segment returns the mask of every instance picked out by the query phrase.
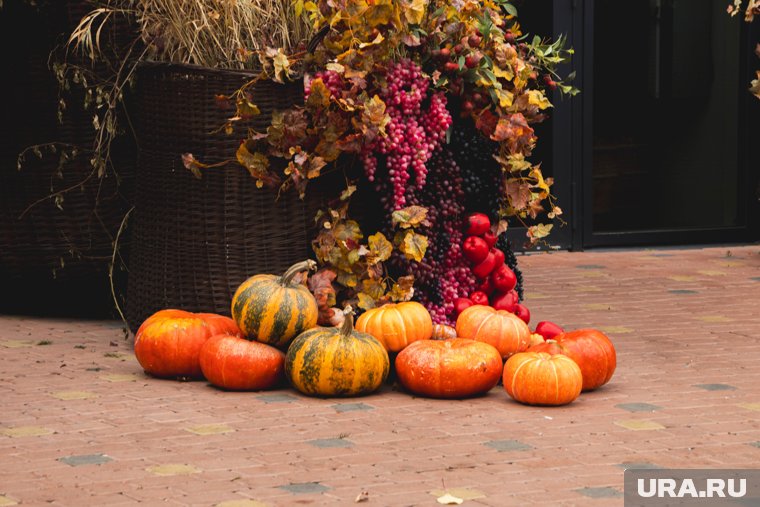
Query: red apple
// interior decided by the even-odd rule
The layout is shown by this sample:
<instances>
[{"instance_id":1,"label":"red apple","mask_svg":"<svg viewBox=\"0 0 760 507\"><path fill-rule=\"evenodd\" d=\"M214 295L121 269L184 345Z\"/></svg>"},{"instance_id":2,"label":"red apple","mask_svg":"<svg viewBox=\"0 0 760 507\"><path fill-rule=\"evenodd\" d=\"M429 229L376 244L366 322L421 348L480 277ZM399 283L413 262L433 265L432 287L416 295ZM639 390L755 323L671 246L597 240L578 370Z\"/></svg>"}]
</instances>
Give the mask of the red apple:
<instances>
[{"instance_id":1,"label":"red apple","mask_svg":"<svg viewBox=\"0 0 760 507\"><path fill-rule=\"evenodd\" d=\"M556 324L552 322L548 321L542 321L537 324L534 332L543 336L545 340L553 339L558 335L563 333L564 329Z\"/></svg>"},{"instance_id":2,"label":"red apple","mask_svg":"<svg viewBox=\"0 0 760 507\"><path fill-rule=\"evenodd\" d=\"M465 225L465 235L470 236L481 236L490 230L491 225L488 216L482 213L472 213L467 217Z\"/></svg>"},{"instance_id":3,"label":"red apple","mask_svg":"<svg viewBox=\"0 0 760 507\"><path fill-rule=\"evenodd\" d=\"M493 296L491 300L491 306L498 310L505 310L510 312L514 312L519 300L518 294L513 290L505 293L498 293Z\"/></svg>"},{"instance_id":4,"label":"red apple","mask_svg":"<svg viewBox=\"0 0 760 507\"><path fill-rule=\"evenodd\" d=\"M530 312L528 308L519 303L515 305L514 314L522 320L528 325L530 321Z\"/></svg>"}]
</instances>

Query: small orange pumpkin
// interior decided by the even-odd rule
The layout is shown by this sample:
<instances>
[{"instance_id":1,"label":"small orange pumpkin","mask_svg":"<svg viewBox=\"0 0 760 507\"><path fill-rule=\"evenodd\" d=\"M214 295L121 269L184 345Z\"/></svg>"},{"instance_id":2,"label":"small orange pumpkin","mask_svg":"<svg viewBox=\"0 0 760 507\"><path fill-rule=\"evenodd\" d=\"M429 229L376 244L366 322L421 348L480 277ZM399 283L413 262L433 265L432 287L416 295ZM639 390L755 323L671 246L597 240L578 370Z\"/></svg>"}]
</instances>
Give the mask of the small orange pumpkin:
<instances>
[{"instance_id":1,"label":"small orange pumpkin","mask_svg":"<svg viewBox=\"0 0 760 507\"><path fill-rule=\"evenodd\" d=\"M564 354L577 363L581 370L583 377L583 392L598 388L610 381L616 368L616 351L610 339L603 332L593 329L580 329L560 334L543 344L535 345L529 348L530 351L545 352L552 354Z\"/></svg>"},{"instance_id":2,"label":"small orange pumpkin","mask_svg":"<svg viewBox=\"0 0 760 507\"><path fill-rule=\"evenodd\" d=\"M432 340L441 340L452 339L457 338L456 329L450 326L442 324L435 324L433 327Z\"/></svg>"},{"instance_id":3,"label":"small orange pumpkin","mask_svg":"<svg viewBox=\"0 0 760 507\"><path fill-rule=\"evenodd\" d=\"M511 356L505 364L503 376L503 385L509 396L519 402L532 405L563 405L572 402L580 395L583 383L583 378L579 366L570 358L561 354L553 355L543 352L522 352Z\"/></svg>"},{"instance_id":4,"label":"small orange pumpkin","mask_svg":"<svg viewBox=\"0 0 760 507\"><path fill-rule=\"evenodd\" d=\"M284 368L285 354L272 346L230 335L217 335L208 339L201 348L199 360L202 373L210 383L223 389L239 391L269 389L284 380Z\"/></svg>"},{"instance_id":5,"label":"small orange pumpkin","mask_svg":"<svg viewBox=\"0 0 760 507\"><path fill-rule=\"evenodd\" d=\"M425 307L417 302L403 302L395 304L391 303L367 311L359 317L356 323L356 330L362 332L370 334L379 340L389 352L399 352L412 342L430 339L433 333L433 325L431 316Z\"/></svg>"},{"instance_id":6,"label":"small orange pumpkin","mask_svg":"<svg viewBox=\"0 0 760 507\"><path fill-rule=\"evenodd\" d=\"M515 353L524 351L529 347L531 333L527 324L517 316L505 310L497 310L489 306L475 305L464 310L457 319L456 330L458 337L485 342L495 347L505 359Z\"/></svg>"},{"instance_id":7,"label":"small orange pumpkin","mask_svg":"<svg viewBox=\"0 0 760 507\"><path fill-rule=\"evenodd\" d=\"M147 373L160 378L203 378L199 361L200 351L205 342L212 336L220 334L241 335L240 331L234 321L228 317L214 314L194 313L180 310L168 309L157 312L144 321L135 335L134 353L139 363Z\"/></svg>"},{"instance_id":8,"label":"small orange pumpkin","mask_svg":"<svg viewBox=\"0 0 760 507\"><path fill-rule=\"evenodd\" d=\"M458 338L443 340L423 340L412 343L399 353L395 362L398 379L404 387L413 393L436 398L465 398L487 392L497 384L502 372L502 363L500 354L494 347L482 342Z\"/></svg>"}]
</instances>

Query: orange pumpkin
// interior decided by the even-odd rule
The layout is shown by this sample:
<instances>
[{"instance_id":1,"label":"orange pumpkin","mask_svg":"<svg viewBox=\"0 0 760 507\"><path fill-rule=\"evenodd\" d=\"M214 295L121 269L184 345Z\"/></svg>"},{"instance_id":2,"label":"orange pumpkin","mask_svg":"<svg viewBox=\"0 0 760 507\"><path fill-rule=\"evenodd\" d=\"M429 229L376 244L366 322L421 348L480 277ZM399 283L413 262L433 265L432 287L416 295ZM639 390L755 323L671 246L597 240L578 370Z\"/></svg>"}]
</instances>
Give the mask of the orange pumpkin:
<instances>
[{"instance_id":1,"label":"orange pumpkin","mask_svg":"<svg viewBox=\"0 0 760 507\"><path fill-rule=\"evenodd\" d=\"M356 330L372 335L379 340L389 352L399 352L414 341L430 339L433 333L433 325L431 316L425 307L417 302L403 302L395 304L391 303L367 311L359 317L356 323Z\"/></svg>"},{"instance_id":2,"label":"orange pumpkin","mask_svg":"<svg viewBox=\"0 0 760 507\"><path fill-rule=\"evenodd\" d=\"M583 377L583 390L587 391L595 389L607 383L612 377L616 368L616 351L610 339L603 332L593 329L580 329L561 334L543 344L532 346L529 351L546 352L552 354L564 354L577 363L581 370Z\"/></svg>"},{"instance_id":3,"label":"orange pumpkin","mask_svg":"<svg viewBox=\"0 0 760 507\"><path fill-rule=\"evenodd\" d=\"M217 335L208 339L201 348L199 360L202 373L211 384L224 389L239 391L268 389L280 383L284 378L284 366L285 354L272 346L230 335Z\"/></svg>"},{"instance_id":4,"label":"orange pumpkin","mask_svg":"<svg viewBox=\"0 0 760 507\"><path fill-rule=\"evenodd\" d=\"M485 342L495 347L504 359L518 352L524 351L529 347L531 333L527 324L517 316L505 310L497 310L489 306L475 305L464 310L457 319L456 326L456 332L459 337Z\"/></svg>"},{"instance_id":5,"label":"orange pumpkin","mask_svg":"<svg viewBox=\"0 0 760 507\"><path fill-rule=\"evenodd\" d=\"M435 324L433 327L432 340L443 340L457 338L456 329L450 326L442 324Z\"/></svg>"},{"instance_id":6,"label":"orange pumpkin","mask_svg":"<svg viewBox=\"0 0 760 507\"><path fill-rule=\"evenodd\" d=\"M503 376L503 385L509 396L519 402L532 405L563 405L572 402L580 395L583 383L583 379L579 366L570 358L561 354L553 355L543 352L522 352L511 356L505 364Z\"/></svg>"},{"instance_id":7,"label":"orange pumpkin","mask_svg":"<svg viewBox=\"0 0 760 507\"><path fill-rule=\"evenodd\" d=\"M497 384L502 372L502 363L500 354L494 347L482 342L458 338L444 340L423 340L412 343L398 354L395 363L398 379L404 387L413 393L434 398L463 398L485 393Z\"/></svg>"},{"instance_id":8,"label":"orange pumpkin","mask_svg":"<svg viewBox=\"0 0 760 507\"><path fill-rule=\"evenodd\" d=\"M202 373L199 361L200 351L205 342L212 336L220 334L240 335L240 331L232 319L220 315L212 314L193 313L180 310L169 309L157 312L144 321L135 335L134 352L139 363L147 373L160 378L202 378Z\"/></svg>"}]
</instances>

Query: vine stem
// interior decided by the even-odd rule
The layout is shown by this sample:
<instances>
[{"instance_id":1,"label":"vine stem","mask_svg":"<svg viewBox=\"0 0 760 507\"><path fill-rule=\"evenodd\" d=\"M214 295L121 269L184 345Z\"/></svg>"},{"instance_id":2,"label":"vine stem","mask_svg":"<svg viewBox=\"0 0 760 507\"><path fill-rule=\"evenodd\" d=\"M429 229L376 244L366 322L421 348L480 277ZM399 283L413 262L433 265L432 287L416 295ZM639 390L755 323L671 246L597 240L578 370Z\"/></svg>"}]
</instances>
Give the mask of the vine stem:
<instances>
[{"instance_id":1,"label":"vine stem","mask_svg":"<svg viewBox=\"0 0 760 507\"><path fill-rule=\"evenodd\" d=\"M289 286L292 280L299 272L306 271L311 271L316 269L317 265L315 261L310 259L296 263L292 266L282 275L281 280L282 285Z\"/></svg>"},{"instance_id":2,"label":"vine stem","mask_svg":"<svg viewBox=\"0 0 760 507\"><path fill-rule=\"evenodd\" d=\"M124 324L128 326L128 324L124 314L121 309L116 295L113 274L120 238L130 215L134 210L134 206L127 211L122 220L115 239L114 240L114 246L112 252L111 261L109 265L109 278L111 295L115 306Z\"/></svg>"}]
</instances>

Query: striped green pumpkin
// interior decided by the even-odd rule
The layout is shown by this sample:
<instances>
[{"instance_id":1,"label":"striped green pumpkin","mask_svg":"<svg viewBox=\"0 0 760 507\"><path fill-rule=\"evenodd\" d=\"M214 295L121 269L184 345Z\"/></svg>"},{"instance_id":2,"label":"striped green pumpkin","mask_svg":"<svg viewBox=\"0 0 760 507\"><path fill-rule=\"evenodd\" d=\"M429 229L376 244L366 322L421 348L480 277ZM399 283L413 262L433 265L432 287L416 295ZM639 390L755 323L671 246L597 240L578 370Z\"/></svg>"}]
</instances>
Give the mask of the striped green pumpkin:
<instances>
[{"instance_id":1,"label":"striped green pumpkin","mask_svg":"<svg viewBox=\"0 0 760 507\"><path fill-rule=\"evenodd\" d=\"M308 260L294 265L281 276L265 274L255 275L241 284L233 297L231 311L233 318L246 338L277 347L284 347L295 337L306 330L316 326L318 315L318 307L315 299L305 285L293 282L295 275L302 271L313 269L316 265L314 261Z\"/></svg>"},{"instance_id":2,"label":"striped green pumpkin","mask_svg":"<svg viewBox=\"0 0 760 507\"><path fill-rule=\"evenodd\" d=\"M378 389L388 375L390 366L388 354L383 345L371 335L353 330L353 315L347 314L342 328L330 328L318 327L307 331L298 336L291 344L286 355L285 372L292 385L301 392L308 395L327 396L351 396L368 394Z\"/></svg>"}]
</instances>

